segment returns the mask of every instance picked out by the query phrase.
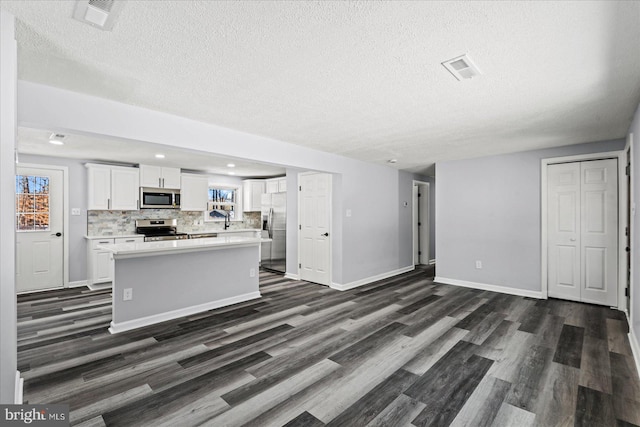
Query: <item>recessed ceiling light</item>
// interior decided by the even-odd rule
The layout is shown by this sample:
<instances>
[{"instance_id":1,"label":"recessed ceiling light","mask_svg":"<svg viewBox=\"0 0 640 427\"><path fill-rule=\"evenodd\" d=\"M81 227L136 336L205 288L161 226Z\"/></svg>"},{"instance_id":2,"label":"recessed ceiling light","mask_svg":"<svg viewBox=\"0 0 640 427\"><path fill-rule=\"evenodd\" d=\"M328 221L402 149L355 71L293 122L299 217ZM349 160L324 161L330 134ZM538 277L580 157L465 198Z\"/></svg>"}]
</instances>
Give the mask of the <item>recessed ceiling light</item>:
<instances>
[{"instance_id":1,"label":"recessed ceiling light","mask_svg":"<svg viewBox=\"0 0 640 427\"><path fill-rule=\"evenodd\" d=\"M231 171L229 171L228 174L231 175L235 175L235 172Z\"/></svg>"},{"instance_id":2,"label":"recessed ceiling light","mask_svg":"<svg viewBox=\"0 0 640 427\"><path fill-rule=\"evenodd\" d=\"M155 157L159 159L161 159L165 158L165 155L163 154L156 154Z\"/></svg>"},{"instance_id":3,"label":"recessed ceiling light","mask_svg":"<svg viewBox=\"0 0 640 427\"><path fill-rule=\"evenodd\" d=\"M63 134L60 134L54 133L50 135L49 140L50 143L56 145L64 145L64 139L67 137Z\"/></svg>"},{"instance_id":4,"label":"recessed ceiling light","mask_svg":"<svg viewBox=\"0 0 640 427\"><path fill-rule=\"evenodd\" d=\"M392 163L392 164L397 162L397 159L390 159L386 162L391 163Z\"/></svg>"},{"instance_id":5,"label":"recessed ceiling light","mask_svg":"<svg viewBox=\"0 0 640 427\"><path fill-rule=\"evenodd\" d=\"M232 163L228 163L227 166L227 167L232 168L236 167L234 166L236 165Z\"/></svg>"}]
</instances>

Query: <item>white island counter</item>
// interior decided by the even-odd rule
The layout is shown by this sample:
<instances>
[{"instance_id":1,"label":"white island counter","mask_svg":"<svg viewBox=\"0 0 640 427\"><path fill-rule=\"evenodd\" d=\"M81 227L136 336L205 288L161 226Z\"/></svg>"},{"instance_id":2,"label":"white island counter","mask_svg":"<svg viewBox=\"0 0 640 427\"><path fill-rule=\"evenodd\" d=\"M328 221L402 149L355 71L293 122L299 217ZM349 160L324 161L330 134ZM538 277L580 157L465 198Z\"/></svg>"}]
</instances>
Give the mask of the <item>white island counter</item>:
<instances>
[{"instance_id":1,"label":"white island counter","mask_svg":"<svg viewBox=\"0 0 640 427\"><path fill-rule=\"evenodd\" d=\"M109 244L99 245L100 249L109 251L113 259L113 313L110 332L117 333L261 297L258 282L259 248L263 238L230 236L189 240Z\"/></svg>"}]
</instances>

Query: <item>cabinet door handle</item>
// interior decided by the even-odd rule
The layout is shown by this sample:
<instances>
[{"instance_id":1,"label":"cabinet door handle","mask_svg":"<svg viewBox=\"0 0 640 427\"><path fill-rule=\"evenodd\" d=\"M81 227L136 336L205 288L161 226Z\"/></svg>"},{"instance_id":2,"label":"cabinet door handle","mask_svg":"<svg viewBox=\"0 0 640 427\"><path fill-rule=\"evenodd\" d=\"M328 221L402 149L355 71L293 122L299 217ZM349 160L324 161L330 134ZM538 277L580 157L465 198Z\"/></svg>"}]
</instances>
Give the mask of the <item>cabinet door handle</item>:
<instances>
[{"instance_id":1,"label":"cabinet door handle","mask_svg":"<svg viewBox=\"0 0 640 427\"><path fill-rule=\"evenodd\" d=\"M111 204L110 198L107 199L108 203L108 210L110 210Z\"/></svg>"},{"instance_id":2,"label":"cabinet door handle","mask_svg":"<svg viewBox=\"0 0 640 427\"><path fill-rule=\"evenodd\" d=\"M162 178L162 186L164 189L165 185L165 180L166 179Z\"/></svg>"}]
</instances>

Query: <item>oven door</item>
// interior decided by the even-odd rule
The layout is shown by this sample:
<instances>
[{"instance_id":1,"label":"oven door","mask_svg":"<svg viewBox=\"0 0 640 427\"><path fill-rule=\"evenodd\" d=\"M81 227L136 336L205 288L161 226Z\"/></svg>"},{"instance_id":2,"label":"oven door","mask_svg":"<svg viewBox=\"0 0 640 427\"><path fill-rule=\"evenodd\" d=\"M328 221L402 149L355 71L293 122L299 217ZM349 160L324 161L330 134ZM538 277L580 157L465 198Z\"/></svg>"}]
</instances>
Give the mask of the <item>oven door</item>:
<instances>
[{"instance_id":1,"label":"oven door","mask_svg":"<svg viewBox=\"0 0 640 427\"><path fill-rule=\"evenodd\" d=\"M145 188L141 188L141 193L140 197L141 201L141 208L174 208L174 193L170 191L159 191Z\"/></svg>"}]
</instances>

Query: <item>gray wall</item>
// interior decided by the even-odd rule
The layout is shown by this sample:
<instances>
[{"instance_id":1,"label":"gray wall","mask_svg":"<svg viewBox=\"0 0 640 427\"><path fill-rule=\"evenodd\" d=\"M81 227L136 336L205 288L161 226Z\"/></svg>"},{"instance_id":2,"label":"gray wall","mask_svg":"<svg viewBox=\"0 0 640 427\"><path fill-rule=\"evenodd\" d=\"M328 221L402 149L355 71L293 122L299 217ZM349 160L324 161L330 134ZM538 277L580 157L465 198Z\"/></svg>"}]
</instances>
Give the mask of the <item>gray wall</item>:
<instances>
[{"instance_id":1,"label":"gray wall","mask_svg":"<svg viewBox=\"0 0 640 427\"><path fill-rule=\"evenodd\" d=\"M637 109L631 126L628 132L633 133L633 149L632 167L633 171L632 182L632 199L636 206L632 221L634 227L632 230L632 257L631 261L633 278L632 283L633 287L631 291L632 300L631 305L632 331L638 343L640 343L640 104ZM640 358L640 355L635 356Z\"/></svg>"},{"instance_id":2,"label":"gray wall","mask_svg":"<svg viewBox=\"0 0 640 427\"><path fill-rule=\"evenodd\" d=\"M77 208L81 209L81 216L73 216L69 215L69 230L67 230L69 241L69 282L83 281L87 279L86 261L86 240L83 238L87 231L87 178L86 169L83 164L88 161L82 160L20 154L18 158L20 164L26 163L47 165L64 166L68 168L69 202L69 211L73 208Z\"/></svg>"},{"instance_id":3,"label":"gray wall","mask_svg":"<svg viewBox=\"0 0 640 427\"><path fill-rule=\"evenodd\" d=\"M590 153L620 150L624 148L625 140L615 140L480 158L439 163L436 169L436 177L438 188L436 195L436 221L437 277L536 291L540 291L541 283L541 204L540 178L541 159ZM483 269L475 269L475 260L482 260Z\"/></svg>"}]
</instances>

